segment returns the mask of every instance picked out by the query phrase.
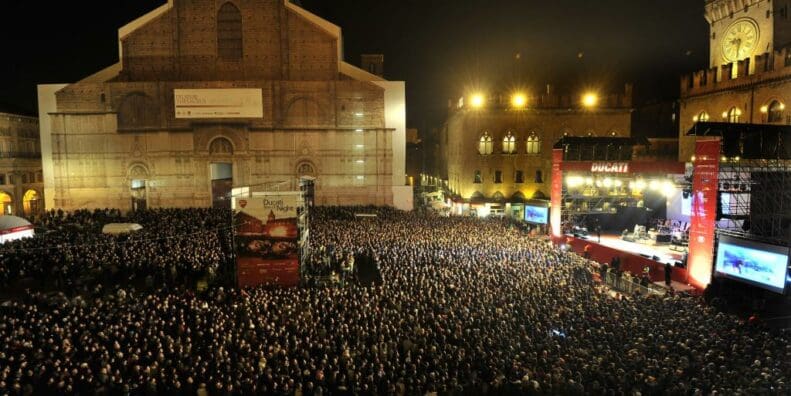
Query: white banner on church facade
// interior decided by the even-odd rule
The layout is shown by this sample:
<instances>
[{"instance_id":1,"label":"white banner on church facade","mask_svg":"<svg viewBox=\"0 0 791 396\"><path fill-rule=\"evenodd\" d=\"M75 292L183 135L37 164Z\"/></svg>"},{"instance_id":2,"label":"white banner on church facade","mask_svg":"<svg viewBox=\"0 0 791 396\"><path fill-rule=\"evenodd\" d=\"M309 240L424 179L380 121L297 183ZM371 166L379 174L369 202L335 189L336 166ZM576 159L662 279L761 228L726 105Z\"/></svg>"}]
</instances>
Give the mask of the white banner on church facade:
<instances>
[{"instance_id":1,"label":"white banner on church facade","mask_svg":"<svg viewBox=\"0 0 791 396\"><path fill-rule=\"evenodd\" d=\"M175 118L189 119L204 118L263 118L262 89L235 88L231 89L174 89Z\"/></svg>"}]
</instances>

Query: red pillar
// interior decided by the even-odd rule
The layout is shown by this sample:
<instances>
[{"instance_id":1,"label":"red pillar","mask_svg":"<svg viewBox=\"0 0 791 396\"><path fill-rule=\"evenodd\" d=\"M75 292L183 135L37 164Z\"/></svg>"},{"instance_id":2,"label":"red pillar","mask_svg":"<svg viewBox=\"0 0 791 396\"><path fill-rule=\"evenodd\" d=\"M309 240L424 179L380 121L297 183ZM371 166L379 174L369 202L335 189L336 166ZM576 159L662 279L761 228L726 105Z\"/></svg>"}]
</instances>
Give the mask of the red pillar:
<instances>
[{"instance_id":1,"label":"red pillar","mask_svg":"<svg viewBox=\"0 0 791 396\"><path fill-rule=\"evenodd\" d=\"M550 221L553 239L561 238L561 218L562 196L562 186L563 180L561 166L563 159L563 149L553 149L552 157L553 159L552 168L551 191L550 196L551 200L550 217Z\"/></svg>"},{"instance_id":2,"label":"red pillar","mask_svg":"<svg viewBox=\"0 0 791 396\"><path fill-rule=\"evenodd\" d=\"M690 225L688 265L689 283L703 289L710 283L713 263L713 256L716 221L720 144L719 137L705 140L696 140L695 161L693 165L692 210Z\"/></svg>"}]
</instances>

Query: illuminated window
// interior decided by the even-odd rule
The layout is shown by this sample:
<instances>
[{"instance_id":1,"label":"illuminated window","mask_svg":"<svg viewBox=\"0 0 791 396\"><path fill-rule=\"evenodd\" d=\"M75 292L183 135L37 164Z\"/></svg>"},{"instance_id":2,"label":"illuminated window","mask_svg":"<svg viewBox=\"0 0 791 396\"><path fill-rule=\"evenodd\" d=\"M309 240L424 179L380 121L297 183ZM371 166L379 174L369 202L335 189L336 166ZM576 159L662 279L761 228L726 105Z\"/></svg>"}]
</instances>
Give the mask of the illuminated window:
<instances>
[{"instance_id":1,"label":"illuminated window","mask_svg":"<svg viewBox=\"0 0 791 396\"><path fill-rule=\"evenodd\" d=\"M218 57L225 60L240 60L242 57L242 18L240 10L231 2L227 2L220 7L217 18L217 49Z\"/></svg>"},{"instance_id":2,"label":"illuminated window","mask_svg":"<svg viewBox=\"0 0 791 396\"><path fill-rule=\"evenodd\" d=\"M496 171L495 172L495 183L502 183L502 172L498 170Z\"/></svg>"},{"instance_id":3,"label":"illuminated window","mask_svg":"<svg viewBox=\"0 0 791 396\"><path fill-rule=\"evenodd\" d=\"M696 121L701 122L707 122L709 121L710 117L705 111L701 111L698 115Z\"/></svg>"},{"instance_id":4,"label":"illuminated window","mask_svg":"<svg viewBox=\"0 0 791 396\"><path fill-rule=\"evenodd\" d=\"M523 183L523 171L519 170L515 171L515 183Z\"/></svg>"},{"instance_id":5,"label":"illuminated window","mask_svg":"<svg viewBox=\"0 0 791 396\"><path fill-rule=\"evenodd\" d=\"M509 130L506 135L503 139L502 146L502 151L507 154L511 154L516 152L516 139Z\"/></svg>"},{"instance_id":6,"label":"illuminated window","mask_svg":"<svg viewBox=\"0 0 791 396\"><path fill-rule=\"evenodd\" d=\"M728 122L731 123L739 123L740 121L741 111L740 109L736 107L732 107L726 114Z\"/></svg>"},{"instance_id":7,"label":"illuminated window","mask_svg":"<svg viewBox=\"0 0 791 396\"><path fill-rule=\"evenodd\" d=\"M482 178L480 170L475 170L474 177L474 183L482 183Z\"/></svg>"},{"instance_id":8,"label":"illuminated window","mask_svg":"<svg viewBox=\"0 0 791 396\"><path fill-rule=\"evenodd\" d=\"M493 150L493 142L491 137L488 132L484 132L484 135L480 137L479 144L479 148L478 150L481 155L488 155L492 154Z\"/></svg>"},{"instance_id":9,"label":"illuminated window","mask_svg":"<svg viewBox=\"0 0 791 396\"><path fill-rule=\"evenodd\" d=\"M783 116L784 105L778 101L774 100L769 104L767 112L767 121L770 123L778 122L782 122Z\"/></svg>"},{"instance_id":10,"label":"illuminated window","mask_svg":"<svg viewBox=\"0 0 791 396\"><path fill-rule=\"evenodd\" d=\"M539 137L534 134L531 134L527 139L527 154L540 154L541 150L541 142L539 138Z\"/></svg>"}]
</instances>

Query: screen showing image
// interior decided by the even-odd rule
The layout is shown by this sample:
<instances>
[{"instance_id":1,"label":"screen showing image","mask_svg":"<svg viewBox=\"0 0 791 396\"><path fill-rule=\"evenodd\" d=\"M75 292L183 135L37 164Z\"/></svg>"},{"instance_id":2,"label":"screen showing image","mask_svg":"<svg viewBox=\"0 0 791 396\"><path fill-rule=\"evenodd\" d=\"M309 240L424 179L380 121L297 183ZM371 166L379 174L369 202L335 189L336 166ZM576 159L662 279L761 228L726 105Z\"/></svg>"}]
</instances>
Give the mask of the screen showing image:
<instances>
[{"instance_id":1,"label":"screen showing image","mask_svg":"<svg viewBox=\"0 0 791 396\"><path fill-rule=\"evenodd\" d=\"M525 205L525 212L524 210L525 217L525 221L532 223L541 224L547 224L548 220L548 207L544 207L536 206Z\"/></svg>"},{"instance_id":2,"label":"screen showing image","mask_svg":"<svg viewBox=\"0 0 791 396\"><path fill-rule=\"evenodd\" d=\"M789 248L785 247L765 244L726 236L721 236L719 241L715 269L715 273L738 280L782 294L785 288Z\"/></svg>"}]
</instances>

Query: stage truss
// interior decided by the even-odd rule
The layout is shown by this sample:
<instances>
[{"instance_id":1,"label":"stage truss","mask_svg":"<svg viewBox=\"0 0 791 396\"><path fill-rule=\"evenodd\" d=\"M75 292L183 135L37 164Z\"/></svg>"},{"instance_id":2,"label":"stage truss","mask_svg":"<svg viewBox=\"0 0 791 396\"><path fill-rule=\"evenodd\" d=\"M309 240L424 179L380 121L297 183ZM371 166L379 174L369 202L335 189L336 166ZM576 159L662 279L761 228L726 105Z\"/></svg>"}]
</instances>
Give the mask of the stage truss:
<instances>
[{"instance_id":1,"label":"stage truss","mask_svg":"<svg viewBox=\"0 0 791 396\"><path fill-rule=\"evenodd\" d=\"M791 160L775 159L742 159L730 158L720 162L719 182L720 210L720 219L717 223L717 232L724 234L753 239L761 239L767 242L786 244L789 239L789 229L791 225Z\"/></svg>"}]
</instances>

